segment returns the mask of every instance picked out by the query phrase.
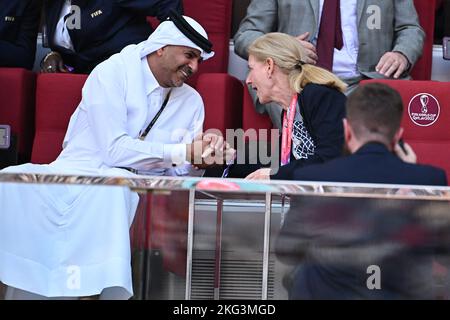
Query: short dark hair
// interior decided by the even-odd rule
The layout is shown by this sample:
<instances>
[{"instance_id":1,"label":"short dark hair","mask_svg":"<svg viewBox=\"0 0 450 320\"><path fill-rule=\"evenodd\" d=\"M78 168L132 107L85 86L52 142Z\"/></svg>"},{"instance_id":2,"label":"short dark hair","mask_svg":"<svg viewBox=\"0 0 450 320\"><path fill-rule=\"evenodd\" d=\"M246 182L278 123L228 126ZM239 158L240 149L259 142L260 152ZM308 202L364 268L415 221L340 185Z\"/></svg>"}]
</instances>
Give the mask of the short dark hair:
<instances>
[{"instance_id":1,"label":"short dark hair","mask_svg":"<svg viewBox=\"0 0 450 320\"><path fill-rule=\"evenodd\" d=\"M379 135L391 141L400 127L403 111L403 103L400 94L394 89L385 84L377 83L369 83L371 84L361 85L348 97L346 106L347 110L347 119L353 129L355 134L360 138L366 135Z\"/></svg>"}]
</instances>

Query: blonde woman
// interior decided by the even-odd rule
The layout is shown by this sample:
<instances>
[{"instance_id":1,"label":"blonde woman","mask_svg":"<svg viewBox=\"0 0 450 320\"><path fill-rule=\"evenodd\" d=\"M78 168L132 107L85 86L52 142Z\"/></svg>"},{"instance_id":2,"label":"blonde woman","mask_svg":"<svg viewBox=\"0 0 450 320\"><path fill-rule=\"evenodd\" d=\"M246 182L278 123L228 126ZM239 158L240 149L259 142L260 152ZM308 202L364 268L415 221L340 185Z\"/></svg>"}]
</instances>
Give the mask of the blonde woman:
<instances>
[{"instance_id":1,"label":"blonde woman","mask_svg":"<svg viewBox=\"0 0 450 320\"><path fill-rule=\"evenodd\" d=\"M259 101L263 103L276 102L283 108L282 116L280 167L276 170L268 168L260 169L248 175L246 179L278 179L287 180L292 179L292 174L295 169L306 165L325 162L341 155L344 143L343 126L346 98L343 93L346 89L346 84L327 70L305 63L306 57L305 51L301 44L292 36L282 33L268 33L254 41L249 48L249 72L246 83L256 90Z\"/></svg>"}]
</instances>

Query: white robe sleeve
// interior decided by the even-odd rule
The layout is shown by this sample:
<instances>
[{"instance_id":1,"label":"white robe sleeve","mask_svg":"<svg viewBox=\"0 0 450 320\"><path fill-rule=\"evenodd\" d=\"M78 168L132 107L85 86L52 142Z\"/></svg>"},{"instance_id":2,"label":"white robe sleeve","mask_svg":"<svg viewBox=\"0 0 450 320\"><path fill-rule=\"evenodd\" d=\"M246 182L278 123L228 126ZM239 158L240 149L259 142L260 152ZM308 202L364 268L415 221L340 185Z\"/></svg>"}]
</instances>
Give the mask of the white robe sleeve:
<instances>
[{"instance_id":1,"label":"white robe sleeve","mask_svg":"<svg viewBox=\"0 0 450 320\"><path fill-rule=\"evenodd\" d=\"M191 143L197 136L203 132L203 125L205 116L204 112L204 108L198 108L194 116L194 120L186 135L184 137L183 142L187 143ZM205 170L201 169L195 169L195 167L188 162L185 162L185 164L177 167L167 169L164 175L169 176L203 176Z\"/></svg>"},{"instance_id":2,"label":"white robe sleeve","mask_svg":"<svg viewBox=\"0 0 450 320\"><path fill-rule=\"evenodd\" d=\"M154 142L142 141L129 135L127 131L127 108L126 104L127 86L125 78L119 75L124 71L119 68L115 70L109 66L99 66L89 77L83 90L83 100L80 106L86 112L89 125L92 130L96 144L98 145L101 156L105 164L112 167L129 167L140 170L147 170L153 167L162 165L169 167L173 164L180 165L186 162L186 144L166 144Z\"/></svg>"}]
</instances>

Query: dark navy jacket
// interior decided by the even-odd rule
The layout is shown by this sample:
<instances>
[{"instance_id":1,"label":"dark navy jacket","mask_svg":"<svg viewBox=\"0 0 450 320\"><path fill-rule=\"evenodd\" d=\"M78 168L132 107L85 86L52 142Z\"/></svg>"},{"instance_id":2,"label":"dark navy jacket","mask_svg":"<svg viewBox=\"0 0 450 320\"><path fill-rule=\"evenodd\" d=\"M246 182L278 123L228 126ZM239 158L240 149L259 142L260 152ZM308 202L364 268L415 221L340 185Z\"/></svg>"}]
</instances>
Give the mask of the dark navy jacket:
<instances>
[{"instance_id":1,"label":"dark navy jacket","mask_svg":"<svg viewBox=\"0 0 450 320\"><path fill-rule=\"evenodd\" d=\"M65 64L74 68L76 73L89 73L97 65L130 44L135 44L147 39L152 30L146 20L146 16L153 16L164 20L171 7L182 13L182 2L178 0L72 0L72 4L81 7L81 28L68 29L76 53L54 44L54 37L64 0L45 0L45 8L46 39L50 48L54 51L61 53Z\"/></svg>"},{"instance_id":2,"label":"dark navy jacket","mask_svg":"<svg viewBox=\"0 0 450 320\"><path fill-rule=\"evenodd\" d=\"M383 199L320 197L296 197L291 200L291 208L288 212L276 243L276 254L282 261L298 265L290 287L290 299L434 299L432 269L432 265L436 250L448 249L448 241L438 240L437 234L448 234L449 230L438 231L443 226L430 223L434 208L429 201L421 200L408 201ZM447 186L446 176L443 170L430 166L405 163L389 151L383 144L369 142L352 155L332 160L324 164L305 167L295 171L294 179L304 181L316 181ZM381 289L371 290L367 286L367 281L372 273L367 271L369 266L378 266L381 271Z\"/></svg>"},{"instance_id":3,"label":"dark navy jacket","mask_svg":"<svg viewBox=\"0 0 450 320\"><path fill-rule=\"evenodd\" d=\"M331 159L338 157L342 154L344 143L343 118L345 117L345 110L346 96L338 90L326 86L311 83L305 86L303 90L298 96L298 104L305 126L314 142L315 146L314 154L305 159L296 160L291 151L290 163L280 167L277 173L271 176L271 179L285 180L289 180L293 179L293 174L296 169L313 164L322 163ZM284 115L284 110L282 116Z\"/></svg>"},{"instance_id":4,"label":"dark navy jacket","mask_svg":"<svg viewBox=\"0 0 450 320\"><path fill-rule=\"evenodd\" d=\"M345 182L362 183L375 183L398 184L447 186L446 173L440 169L431 166L406 163L390 152L384 145L377 143L370 143L363 146L353 154L348 156L335 159L321 165L316 165L296 170L293 175L294 180L311 181Z\"/></svg>"},{"instance_id":5,"label":"dark navy jacket","mask_svg":"<svg viewBox=\"0 0 450 320\"><path fill-rule=\"evenodd\" d=\"M296 160L291 151L290 163L280 167L276 173L271 175L271 179L284 180L292 180L294 171L298 168L305 166L324 162L333 159L342 155L344 143L343 120L345 116L345 110L346 96L338 90L322 85L310 83L304 87L302 91L298 96L298 107L306 128L314 142L315 146L314 154L305 159ZM255 155L248 153L256 151L246 145L247 150L242 150L246 154L245 164L234 164L231 168L230 173L227 177L242 178L262 167L260 158L255 160ZM281 150L281 142L278 150L272 150L280 160ZM260 154L271 154L265 150L261 152L257 151L257 158ZM270 144L267 147L270 151L272 146ZM254 159L253 162L247 159ZM281 131L280 133L280 141L281 141ZM281 116L283 117L284 111Z\"/></svg>"},{"instance_id":6,"label":"dark navy jacket","mask_svg":"<svg viewBox=\"0 0 450 320\"><path fill-rule=\"evenodd\" d=\"M41 0L0 0L0 67L19 67L32 69L34 63L36 48L36 43L38 31L41 9Z\"/></svg>"}]
</instances>

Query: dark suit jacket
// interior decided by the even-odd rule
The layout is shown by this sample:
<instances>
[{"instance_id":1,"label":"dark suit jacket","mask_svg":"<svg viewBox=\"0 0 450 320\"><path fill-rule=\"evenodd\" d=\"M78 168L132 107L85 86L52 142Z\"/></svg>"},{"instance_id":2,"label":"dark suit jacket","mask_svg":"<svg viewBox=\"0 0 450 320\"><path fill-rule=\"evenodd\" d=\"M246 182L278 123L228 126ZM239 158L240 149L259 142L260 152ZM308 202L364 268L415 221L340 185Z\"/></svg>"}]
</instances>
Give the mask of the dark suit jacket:
<instances>
[{"instance_id":1,"label":"dark suit jacket","mask_svg":"<svg viewBox=\"0 0 450 320\"><path fill-rule=\"evenodd\" d=\"M41 7L41 0L10 0L0 2L0 67L18 67L32 69L34 62L36 49L36 45Z\"/></svg>"},{"instance_id":2,"label":"dark suit jacket","mask_svg":"<svg viewBox=\"0 0 450 320\"><path fill-rule=\"evenodd\" d=\"M299 168L313 164L322 163L331 159L338 157L342 154L344 144L343 119L345 116L345 110L346 96L338 90L323 85L311 84L307 84L299 96L298 104L304 123L315 144L315 150L314 154L305 159L296 160L291 151L290 163L279 168L277 173L271 176L271 179L284 180L292 180L294 171ZM283 119L284 110L281 115Z\"/></svg>"},{"instance_id":3,"label":"dark suit jacket","mask_svg":"<svg viewBox=\"0 0 450 320\"><path fill-rule=\"evenodd\" d=\"M358 183L378 183L397 184L424 185L447 186L446 174L443 170L429 166L405 163L389 151L384 145L377 143L369 143L362 147L350 156L334 159L323 165L316 165L296 170L293 176L294 180L309 181L351 182Z\"/></svg>"},{"instance_id":4,"label":"dark suit jacket","mask_svg":"<svg viewBox=\"0 0 450 320\"><path fill-rule=\"evenodd\" d=\"M298 108L301 114L306 128L314 141L315 147L315 152L306 159L302 159L296 160L291 151L290 163L277 169L277 172L272 175L270 179L285 180L291 180L296 169L307 165L321 163L340 156L342 154L344 143L343 124L342 120L345 116L345 110L346 96L337 90L327 86L310 83L304 87L302 91L298 96ZM232 166L228 177L241 178L262 167L262 165L274 167L276 164L271 163L267 164L259 158L259 155L270 155L277 158L277 164L280 164L281 142L274 151L269 144L266 150L261 151L265 146L258 145L258 149L250 147L245 150L237 150L238 154L238 161L240 158L240 152L245 152L246 157L245 164L236 164ZM257 154L258 155L250 154L250 151ZM249 163L257 163L253 165ZM284 113L280 116L283 117Z\"/></svg>"},{"instance_id":5,"label":"dark suit jacket","mask_svg":"<svg viewBox=\"0 0 450 320\"><path fill-rule=\"evenodd\" d=\"M291 200L291 206L276 242L276 254L282 261L298 265L290 287L290 299L401 299L434 298L433 291L432 264L437 248L449 248L435 235L439 233L446 234L450 230L438 231L440 224L432 224L428 217L433 217L435 207L428 201L410 201L379 199L316 197L296 197ZM447 186L446 176L443 170L429 166L409 164L402 161L388 150L384 145L377 143L369 143L350 156L332 160L324 164L310 166L297 170L294 175L296 180L309 181L318 181ZM381 289L369 290L366 283L372 273L368 271L369 266L380 266Z\"/></svg>"},{"instance_id":6,"label":"dark suit jacket","mask_svg":"<svg viewBox=\"0 0 450 320\"><path fill-rule=\"evenodd\" d=\"M146 16L156 16L161 20L166 17L170 8L174 8L182 14L182 2L178 0L72 0L72 5L78 5L81 10L81 29L68 29L76 53L58 46L54 42L55 31L64 1L60 0L45 0L46 35L49 47L54 51L61 53L65 64L75 68L74 73L89 73L97 65L130 44L135 44L146 40L152 31L146 20Z\"/></svg>"}]
</instances>

